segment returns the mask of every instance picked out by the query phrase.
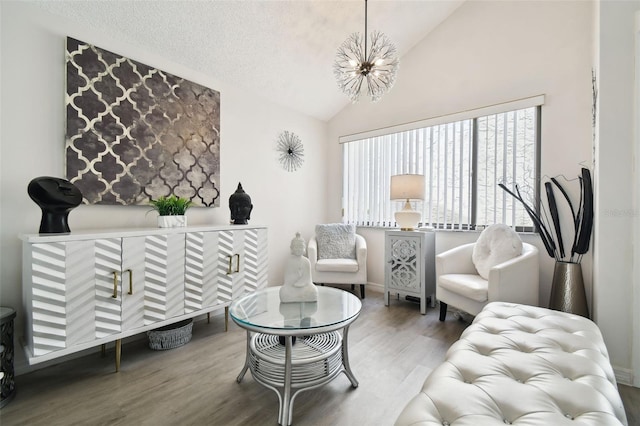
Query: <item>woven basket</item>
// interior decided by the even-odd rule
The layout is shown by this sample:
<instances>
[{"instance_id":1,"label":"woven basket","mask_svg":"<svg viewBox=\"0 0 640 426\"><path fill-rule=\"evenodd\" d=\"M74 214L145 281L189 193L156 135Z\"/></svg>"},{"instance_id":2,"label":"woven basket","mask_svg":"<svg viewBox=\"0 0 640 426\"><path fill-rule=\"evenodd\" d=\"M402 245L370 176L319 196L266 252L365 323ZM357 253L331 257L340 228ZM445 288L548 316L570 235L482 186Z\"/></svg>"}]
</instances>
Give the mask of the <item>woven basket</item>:
<instances>
[{"instance_id":1,"label":"woven basket","mask_svg":"<svg viewBox=\"0 0 640 426\"><path fill-rule=\"evenodd\" d=\"M192 319L188 319L176 323L147 332L149 343L149 347L154 350L166 350L176 348L186 344L191 340L193 323Z\"/></svg>"}]
</instances>

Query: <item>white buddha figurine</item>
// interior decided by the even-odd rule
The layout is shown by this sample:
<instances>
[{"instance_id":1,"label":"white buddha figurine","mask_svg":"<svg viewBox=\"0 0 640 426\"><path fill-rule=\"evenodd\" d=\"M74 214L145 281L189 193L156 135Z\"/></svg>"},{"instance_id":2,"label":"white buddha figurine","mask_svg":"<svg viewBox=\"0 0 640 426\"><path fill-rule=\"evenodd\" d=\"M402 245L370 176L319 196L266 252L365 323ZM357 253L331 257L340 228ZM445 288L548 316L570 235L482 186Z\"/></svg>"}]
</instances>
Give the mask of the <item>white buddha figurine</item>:
<instances>
[{"instance_id":1,"label":"white buddha figurine","mask_svg":"<svg viewBox=\"0 0 640 426\"><path fill-rule=\"evenodd\" d=\"M291 251L291 255L287 261L285 268L284 279L284 283L280 291L280 299L282 303L295 302L312 302L317 301L318 295L317 288L313 283L311 277L311 268L309 260L304 256L306 245L305 241L300 235L300 233L296 233L296 237L292 239L290 247Z\"/></svg>"}]
</instances>

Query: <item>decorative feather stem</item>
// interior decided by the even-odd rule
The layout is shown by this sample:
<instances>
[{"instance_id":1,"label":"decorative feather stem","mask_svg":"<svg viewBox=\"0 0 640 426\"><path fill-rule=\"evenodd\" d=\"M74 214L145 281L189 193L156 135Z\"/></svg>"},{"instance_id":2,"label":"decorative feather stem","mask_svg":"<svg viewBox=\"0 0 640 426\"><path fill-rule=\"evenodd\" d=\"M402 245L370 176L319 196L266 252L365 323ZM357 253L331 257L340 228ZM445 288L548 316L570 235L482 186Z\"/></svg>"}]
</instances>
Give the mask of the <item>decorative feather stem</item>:
<instances>
[{"instance_id":1,"label":"decorative feather stem","mask_svg":"<svg viewBox=\"0 0 640 426\"><path fill-rule=\"evenodd\" d=\"M540 203L540 213L536 212L533 208L524 201L516 183L514 192L508 189L504 184L500 183L499 187L520 202L531 219L537 232L541 239L549 256L561 262L565 257L564 242L561 230L560 219L555 196L551 183L545 182L545 189L547 196L548 213L544 204ZM574 205L571 201L568 194L555 177L549 180L558 188L569 205L573 221L574 235L569 262L580 263L583 255L588 252L593 225L593 189L590 171L586 168L582 168L581 174L578 178L580 185L580 198L577 211L574 209ZM553 223L553 229L550 228Z\"/></svg>"},{"instance_id":2,"label":"decorative feather stem","mask_svg":"<svg viewBox=\"0 0 640 426\"><path fill-rule=\"evenodd\" d=\"M549 215L545 206L541 201L539 204L539 210L540 212L538 216L541 223L544 224L545 228L549 228L547 231L549 233L549 237L550 241L554 241L554 235L553 237L550 227L545 224L550 224L553 222L549 219ZM554 256L553 256L556 260L560 260L559 254L557 248L555 244L551 244L552 248L554 251Z\"/></svg>"},{"instance_id":3,"label":"decorative feather stem","mask_svg":"<svg viewBox=\"0 0 640 426\"><path fill-rule=\"evenodd\" d=\"M562 234L560 225L560 221L555 198L552 185L550 182L545 182L544 186L546 191L548 204L551 217L553 222L557 244L559 251L560 257L561 259L565 257L564 247Z\"/></svg>"},{"instance_id":4,"label":"decorative feather stem","mask_svg":"<svg viewBox=\"0 0 640 426\"><path fill-rule=\"evenodd\" d=\"M543 240L543 242L546 241L553 254L549 254L556 259L558 259L558 255L555 242L552 237L550 232L545 224L539 216L534 209L525 203L519 189L519 187L516 183L515 188L516 192L521 201L529 213L530 217L534 218L537 222L537 229Z\"/></svg>"},{"instance_id":5,"label":"decorative feather stem","mask_svg":"<svg viewBox=\"0 0 640 426\"><path fill-rule=\"evenodd\" d=\"M572 247L572 251L571 255L572 261L576 252L576 248L578 240L579 234L580 224L582 220L583 208L583 180L582 176L578 176L579 184L579 199L578 210L576 214L576 220L574 240Z\"/></svg>"},{"instance_id":6,"label":"decorative feather stem","mask_svg":"<svg viewBox=\"0 0 640 426\"><path fill-rule=\"evenodd\" d=\"M555 177L552 177L551 180L556 186L560 191L569 205L574 226L574 240L571 247L572 249L572 256L573 254L573 248L575 244L578 233L579 223L578 218L574 209L574 207L568 195L568 194Z\"/></svg>"},{"instance_id":7,"label":"decorative feather stem","mask_svg":"<svg viewBox=\"0 0 640 426\"><path fill-rule=\"evenodd\" d=\"M552 246L552 242L547 238L548 232L546 232L546 229L540 219L537 215L527 204L522 198L516 185L516 190L518 193L517 195L506 187L504 184L500 183L499 186L505 191L512 196L522 204L529 216L533 222L536 230L539 234L542 240L544 245L547 252L550 257L556 257L554 253L556 249Z\"/></svg>"},{"instance_id":8,"label":"decorative feather stem","mask_svg":"<svg viewBox=\"0 0 640 426\"><path fill-rule=\"evenodd\" d=\"M589 248L593 224L593 190L590 172L587 168L582 168L583 190L583 209L578 238L575 250L576 253L581 255L587 252Z\"/></svg>"}]
</instances>

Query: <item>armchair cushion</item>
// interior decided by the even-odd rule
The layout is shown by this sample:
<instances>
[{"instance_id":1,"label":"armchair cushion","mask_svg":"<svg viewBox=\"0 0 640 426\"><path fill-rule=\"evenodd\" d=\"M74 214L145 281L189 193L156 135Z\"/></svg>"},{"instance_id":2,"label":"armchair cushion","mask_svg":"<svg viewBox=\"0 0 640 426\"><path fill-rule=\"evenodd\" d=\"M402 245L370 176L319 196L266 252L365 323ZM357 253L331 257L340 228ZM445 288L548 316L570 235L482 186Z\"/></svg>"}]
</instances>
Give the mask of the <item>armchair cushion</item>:
<instances>
[{"instance_id":1,"label":"armchair cushion","mask_svg":"<svg viewBox=\"0 0 640 426\"><path fill-rule=\"evenodd\" d=\"M478 275L466 274L448 274L440 276L438 285L450 291L478 302L484 302L488 300L488 281Z\"/></svg>"},{"instance_id":2,"label":"armchair cushion","mask_svg":"<svg viewBox=\"0 0 640 426\"><path fill-rule=\"evenodd\" d=\"M316 265L316 271L335 272L357 272L359 268L356 259L319 259Z\"/></svg>"},{"instance_id":3,"label":"armchair cushion","mask_svg":"<svg viewBox=\"0 0 640 426\"><path fill-rule=\"evenodd\" d=\"M509 226L502 224L494 224L485 229L480 235L473 249L472 260L480 276L486 280L489 280L489 272L492 267L518 256L522 254L522 242L518 234Z\"/></svg>"},{"instance_id":4,"label":"armchair cushion","mask_svg":"<svg viewBox=\"0 0 640 426\"><path fill-rule=\"evenodd\" d=\"M351 224L333 223L335 224L322 224L316 225L315 231L318 248L318 259L356 259L356 241L355 226Z\"/></svg>"}]
</instances>

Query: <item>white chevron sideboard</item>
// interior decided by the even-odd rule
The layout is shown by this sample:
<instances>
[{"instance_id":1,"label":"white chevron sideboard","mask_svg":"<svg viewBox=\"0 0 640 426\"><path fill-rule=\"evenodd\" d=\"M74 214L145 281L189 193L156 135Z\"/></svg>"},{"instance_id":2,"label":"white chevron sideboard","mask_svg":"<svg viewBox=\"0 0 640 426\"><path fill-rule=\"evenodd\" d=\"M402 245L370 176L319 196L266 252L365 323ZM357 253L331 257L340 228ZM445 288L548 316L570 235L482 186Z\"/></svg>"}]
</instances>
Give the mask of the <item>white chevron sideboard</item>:
<instances>
[{"instance_id":1,"label":"white chevron sideboard","mask_svg":"<svg viewBox=\"0 0 640 426\"><path fill-rule=\"evenodd\" d=\"M267 286L267 228L248 225L114 230L105 231L23 235L23 301L25 317L25 351L30 364L35 364L115 341L116 345L116 372L120 367L121 339L220 309L225 309L225 327L228 320L228 307L233 299Z\"/></svg>"}]
</instances>

